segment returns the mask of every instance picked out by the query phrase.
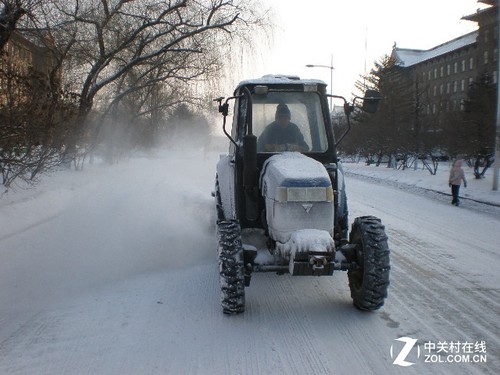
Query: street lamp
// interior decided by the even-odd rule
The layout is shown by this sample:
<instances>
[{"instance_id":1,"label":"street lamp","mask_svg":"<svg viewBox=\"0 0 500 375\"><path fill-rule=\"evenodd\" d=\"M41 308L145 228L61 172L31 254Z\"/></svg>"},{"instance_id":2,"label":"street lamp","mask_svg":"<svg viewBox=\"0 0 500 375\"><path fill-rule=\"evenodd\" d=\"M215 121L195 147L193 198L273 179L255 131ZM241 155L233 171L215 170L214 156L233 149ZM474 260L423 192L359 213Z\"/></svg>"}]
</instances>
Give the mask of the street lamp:
<instances>
[{"instance_id":1,"label":"street lamp","mask_svg":"<svg viewBox=\"0 0 500 375\"><path fill-rule=\"evenodd\" d=\"M311 64L307 64L306 67L311 68L318 67L322 68L326 68L330 69L330 95L333 95L333 89L332 91L333 83L333 70L335 69L333 66L333 54L331 57L331 63L328 67L328 65L321 65ZM330 96L330 111L333 111L332 103L332 99Z\"/></svg>"}]
</instances>

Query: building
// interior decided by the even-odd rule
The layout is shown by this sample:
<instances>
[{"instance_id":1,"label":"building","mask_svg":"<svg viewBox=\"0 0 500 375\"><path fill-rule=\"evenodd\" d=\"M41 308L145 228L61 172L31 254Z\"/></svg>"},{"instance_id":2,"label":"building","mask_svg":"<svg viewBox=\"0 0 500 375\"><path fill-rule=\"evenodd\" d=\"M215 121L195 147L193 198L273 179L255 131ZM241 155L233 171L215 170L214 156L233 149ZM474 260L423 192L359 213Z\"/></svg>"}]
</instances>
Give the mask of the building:
<instances>
[{"instance_id":1,"label":"building","mask_svg":"<svg viewBox=\"0 0 500 375\"><path fill-rule=\"evenodd\" d=\"M499 34L498 26L498 6L499 0L482 0L481 2L491 6L483 10L479 10L474 14L462 18L477 23L479 27L476 42L476 59L477 63L476 70L479 76L486 74L492 78L494 83L498 83L498 50L499 42L498 38Z\"/></svg>"},{"instance_id":2,"label":"building","mask_svg":"<svg viewBox=\"0 0 500 375\"><path fill-rule=\"evenodd\" d=\"M470 85L480 77L488 77L488 81L498 85L498 4L500 0L479 0L478 2L490 6L462 18L478 24L478 30L449 41L428 50L403 49L394 45L391 55L397 66L403 70L405 79L410 80L414 87L418 115L423 119L428 115L438 122L451 112L463 111Z\"/></svg>"},{"instance_id":3,"label":"building","mask_svg":"<svg viewBox=\"0 0 500 375\"><path fill-rule=\"evenodd\" d=\"M56 137L56 125L62 123L62 119L65 114L61 109L61 70L50 45L51 41L46 34L37 33L25 34L14 30L0 52L0 151L5 154L11 151L28 150L33 146L53 142Z\"/></svg>"},{"instance_id":4,"label":"building","mask_svg":"<svg viewBox=\"0 0 500 375\"><path fill-rule=\"evenodd\" d=\"M45 92L55 85L57 90L60 86L61 78L61 73L59 69L57 70L52 83L50 83L50 75L56 66L56 62L53 53L47 46L52 41L47 36L31 37L22 34L14 30L0 54L0 105L5 105L9 96L12 101L14 97L16 102L21 103L34 99L32 95L36 95L45 90Z\"/></svg>"}]
</instances>

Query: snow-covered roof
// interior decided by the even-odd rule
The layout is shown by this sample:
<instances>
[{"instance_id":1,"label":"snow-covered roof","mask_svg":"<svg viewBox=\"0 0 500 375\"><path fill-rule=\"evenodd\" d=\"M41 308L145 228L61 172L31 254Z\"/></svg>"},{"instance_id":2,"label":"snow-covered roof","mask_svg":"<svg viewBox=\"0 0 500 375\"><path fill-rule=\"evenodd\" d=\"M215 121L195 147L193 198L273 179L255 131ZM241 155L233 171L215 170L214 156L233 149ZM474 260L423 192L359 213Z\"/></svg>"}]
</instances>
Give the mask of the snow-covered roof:
<instances>
[{"instance_id":1,"label":"snow-covered roof","mask_svg":"<svg viewBox=\"0 0 500 375\"><path fill-rule=\"evenodd\" d=\"M481 9L479 7L476 12L472 14L468 15L462 17L462 19L470 21L479 22L480 18L486 14L491 14L497 11L496 10L496 9L499 5L499 0L479 0L478 3L483 3L487 5L489 5L489 7Z\"/></svg>"},{"instance_id":2,"label":"snow-covered roof","mask_svg":"<svg viewBox=\"0 0 500 375\"><path fill-rule=\"evenodd\" d=\"M477 30L459 37L428 50L424 50L406 49L394 47L393 50L392 55L396 60L398 65L405 67L409 67L459 49L475 43L479 32Z\"/></svg>"},{"instance_id":3,"label":"snow-covered roof","mask_svg":"<svg viewBox=\"0 0 500 375\"><path fill-rule=\"evenodd\" d=\"M327 85L324 81L316 79L300 79L300 77L292 75L272 74L268 74L260 78L252 79L241 81L238 85L238 87L245 85L251 84L258 85L286 84L310 84Z\"/></svg>"}]
</instances>

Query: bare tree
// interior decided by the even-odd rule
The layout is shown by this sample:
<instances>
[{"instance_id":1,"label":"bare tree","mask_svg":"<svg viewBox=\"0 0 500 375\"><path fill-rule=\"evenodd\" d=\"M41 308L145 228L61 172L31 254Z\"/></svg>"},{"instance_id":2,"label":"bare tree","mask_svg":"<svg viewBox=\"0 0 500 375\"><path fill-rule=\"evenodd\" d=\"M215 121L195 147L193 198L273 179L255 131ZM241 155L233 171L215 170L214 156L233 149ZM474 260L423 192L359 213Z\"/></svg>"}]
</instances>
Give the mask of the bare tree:
<instances>
[{"instance_id":1,"label":"bare tree","mask_svg":"<svg viewBox=\"0 0 500 375\"><path fill-rule=\"evenodd\" d=\"M19 21L26 13L25 2L21 0L0 0L0 50L2 50L12 34L16 28Z\"/></svg>"},{"instance_id":2,"label":"bare tree","mask_svg":"<svg viewBox=\"0 0 500 375\"><path fill-rule=\"evenodd\" d=\"M52 152L59 153L64 147L66 155L74 159L79 148L96 145L106 133L113 139L116 134L139 135L144 145L154 139L154 132L163 127L164 120L180 104L200 105L200 99L216 80L217 72L231 63L231 44L252 40L252 33L269 25L265 9L251 0L168 0L0 0L0 42L5 43L16 29L37 40L50 54L50 68L38 90L26 84L22 90L33 94L30 104L19 102L2 103L2 116L8 114L11 127L3 126L1 138L2 144L4 182L10 183L15 176L33 176L44 170L43 163L33 164ZM25 77L30 84L34 82L32 77ZM8 144L15 137L17 142Z\"/></svg>"},{"instance_id":3,"label":"bare tree","mask_svg":"<svg viewBox=\"0 0 500 375\"><path fill-rule=\"evenodd\" d=\"M58 165L60 161L60 146L65 143L64 137L67 133L66 123L70 121L74 113L74 98L61 91L61 73L62 57L54 53L53 39L44 24L45 20L41 11L44 0L0 0L0 47L2 48L0 58L0 114L2 125L0 131L0 168L3 186L9 187L17 178L31 184L39 174Z\"/></svg>"},{"instance_id":4,"label":"bare tree","mask_svg":"<svg viewBox=\"0 0 500 375\"><path fill-rule=\"evenodd\" d=\"M146 0L75 0L71 1L53 1L45 6L44 13L53 17L51 35L66 41L66 45L56 42L66 52L65 71L73 73L71 77L65 77L72 90L79 93L79 109L72 140L68 145L71 152L85 134L85 125L88 114L96 107L96 99L108 97L109 100L99 101L97 107L101 110L114 101L113 93L122 98L129 93L143 89L155 83L174 80L182 83L191 82L215 71L222 63L218 50L228 43L230 39L258 24L261 20L248 1L213 0L201 1L177 0L166 1ZM137 78L135 85L124 86L122 78L133 70Z\"/></svg>"},{"instance_id":5,"label":"bare tree","mask_svg":"<svg viewBox=\"0 0 500 375\"><path fill-rule=\"evenodd\" d=\"M69 120L74 112L75 107L68 98L58 98L55 103L46 76L31 68L21 69L7 60L0 67L0 80L2 84L0 99L0 169L3 185L9 187L16 178L30 183L41 173L58 165L60 144L61 128L65 121Z\"/></svg>"}]
</instances>

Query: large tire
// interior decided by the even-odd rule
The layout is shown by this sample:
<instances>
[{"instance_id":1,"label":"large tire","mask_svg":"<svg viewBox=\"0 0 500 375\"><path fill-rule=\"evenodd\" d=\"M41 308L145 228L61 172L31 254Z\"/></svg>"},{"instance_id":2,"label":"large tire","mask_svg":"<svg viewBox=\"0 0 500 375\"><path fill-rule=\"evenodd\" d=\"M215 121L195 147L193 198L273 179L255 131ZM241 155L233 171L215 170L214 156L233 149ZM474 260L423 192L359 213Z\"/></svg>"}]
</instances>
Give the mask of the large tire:
<instances>
[{"instance_id":1,"label":"large tire","mask_svg":"<svg viewBox=\"0 0 500 375\"><path fill-rule=\"evenodd\" d=\"M235 314L244 312L245 304L244 267L244 256L241 238L241 230L238 220L217 220L217 227L218 251L218 257L220 276L221 298L221 303L224 313L229 314Z\"/></svg>"},{"instance_id":2,"label":"large tire","mask_svg":"<svg viewBox=\"0 0 500 375\"><path fill-rule=\"evenodd\" d=\"M383 306L389 284L390 258L390 252L384 227L381 223L380 219L370 216L356 218L352 226L350 236L350 243L356 245L355 258L358 267L348 271L349 286L353 303L358 309L371 311L378 309Z\"/></svg>"}]
</instances>

